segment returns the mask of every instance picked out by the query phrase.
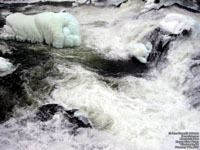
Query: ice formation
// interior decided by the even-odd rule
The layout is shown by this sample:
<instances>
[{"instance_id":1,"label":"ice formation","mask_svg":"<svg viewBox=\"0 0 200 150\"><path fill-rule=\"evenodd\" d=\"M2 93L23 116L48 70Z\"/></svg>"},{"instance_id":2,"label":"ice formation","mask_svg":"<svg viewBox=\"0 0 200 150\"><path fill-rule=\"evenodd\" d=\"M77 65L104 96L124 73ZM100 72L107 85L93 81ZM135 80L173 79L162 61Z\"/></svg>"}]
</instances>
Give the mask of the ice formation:
<instances>
[{"instance_id":1,"label":"ice formation","mask_svg":"<svg viewBox=\"0 0 200 150\"><path fill-rule=\"evenodd\" d=\"M151 52L152 48L149 42L146 47L143 43L132 43L130 44L129 45L129 49L128 47L130 55L135 57L136 58L142 63L147 63L147 59L149 55Z\"/></svg>"},{"instance_id":2,"label":"ice formation","mask_svg":"<svg viewBox=\"0 0 200 150\"><path fill-rule=\"evenodd\" d=\"M2 57L0 57L0 72L3 72L11 70L12 66L13 67L12 63L11 63L6 59Z\"/></svg>"},{"instance_id":3,"label":"ice formation","mask_svg":"<svg viewBox=\"0 0 200 150\"><path fill-rule=\"evenodd\" d=\"M195 39L196 38L200 31L200 23L193 19L192 17L179 14L174 13L170 13L172 14L169 14L161 21L159 25L161 29L172 34L181 34L184 30L188 31L192 31L192 35Z\"/></svg>"},{"instance_id":4,"label":"ice formation","mask_svg":"<svg viewBox=\"0 0 200 150\"><path fill-rule=\"evenodd\" d=\"M9 40L9 39L21 41L28 41L33 43L37 42L41 43L45 42L47 44L51 45L56 48L79 46L81 44L81 40L79 30L79 25L76 19L70 14L65 12L64 14L63 12L57 13L49 12L45 12L40 14L34 15L25 15L21 13L16 13L6 17L6 26L5 24L3 28L3 32L0 36L0 39Z\"/></svg>"},{"instance_id":5,"label":"ice formation","mask_svg":"<svg viewBox=\"0 0 200 150\"><path fill-rule=\"evenodd\" d=\"M159 9L163 6L170 6L178 2L178 0L161 0L157 3L155 3L155 0L146 0L146 2L143 10L142 11L142 12L146 12L152 9Z\"/></svg>"}]
</instances>

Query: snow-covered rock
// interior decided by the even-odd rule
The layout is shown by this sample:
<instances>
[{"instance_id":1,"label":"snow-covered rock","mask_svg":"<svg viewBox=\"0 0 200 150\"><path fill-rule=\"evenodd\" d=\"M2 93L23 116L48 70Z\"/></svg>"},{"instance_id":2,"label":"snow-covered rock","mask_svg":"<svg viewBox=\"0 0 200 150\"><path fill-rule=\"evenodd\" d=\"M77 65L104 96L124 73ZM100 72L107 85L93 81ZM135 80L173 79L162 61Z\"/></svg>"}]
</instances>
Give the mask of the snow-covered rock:
<instances>
[{"instance_id":1,"label":"snow-covered rock","mask_svg":"<svg viewBox=\"0 0 200 150\"><path fill-rule=\"evenodd\" d=\"M0 57L0 72L3 72L11 70L12 66L13 67L12 63L8 62L10 61L2 57Z\"/></svg>"},{"instance_id":2,"label":"snow-covered rock","mask_svg":"<svg viewBox=\"0 0 200 150\"><path fill-rule=\"evenodd\" d=\"M173 13L171 14L169 14L160 22L159 27L164 31L168 32L172 34L176 34L174 35L180 34L184 31L192 31L192 35L195 39L200 32L200 23L193 19L192 17L179 14Z\"/></svg>"},{"instance_id":3,"label":"snow-covered rock","mask_svg":"<svg viewBox=\"0 0 200 150\"><path fill-rule=\"evenodd\" d=\"M147 63L147 59L149 55L150 54L152 49L152 45L149 43L146 44L146 46L142 43L131 43L130 45L129 43L128 49L131 57L133 57L133 56L138 59L141 63Z\"/></svg>"},{"instance_id":4,"label":"snow-covered rock","mask_svg":"<svg viewBox=\"0 0 200 150\"><path fill-rule=\"evenodd\" d=\"M79 30L79 25L76 19L70 14L65 12L65 13L62 12L58 13L48 12L44 12L44 13L33 15L25 15L21 13L17 13L10 15L6 18L6 24L3 28L3 32L0 36L1 39L8 40L28 41L34 43L36 42L41 43L45 42L47 44L51 45L56 48L79 46L81 44L81 40Z\"/></svg>"},{"instance_id":5,"label":"snow-covered rock","mask_svg":"<svg viewBox=\"0 0 200 150\"><path fill-rule=\"evenodd\" d=\"M152 9L158 9L162 7L163 5L165 7L170 6L178 2L180 0L160 0L159 2L155 2L155 0L146 0L146 2L143 10L142 11L142 12L146 12Z\"/></svg>"},{"instance_id":6,"label":"snow-covered rock","mask_svg":"<svg viewBox=\"0 0 200 150\"><path fill-rule=\"evenodd\" d=\"M153 9L160 9L162 7L166 7L171 6L176 4L183 7L183 8L191 10L191 11L200 12L200 3L196 0L145 0L146 2L143 10L142 11L142 12L146 12Z\"/></svg>"}]
</instances>

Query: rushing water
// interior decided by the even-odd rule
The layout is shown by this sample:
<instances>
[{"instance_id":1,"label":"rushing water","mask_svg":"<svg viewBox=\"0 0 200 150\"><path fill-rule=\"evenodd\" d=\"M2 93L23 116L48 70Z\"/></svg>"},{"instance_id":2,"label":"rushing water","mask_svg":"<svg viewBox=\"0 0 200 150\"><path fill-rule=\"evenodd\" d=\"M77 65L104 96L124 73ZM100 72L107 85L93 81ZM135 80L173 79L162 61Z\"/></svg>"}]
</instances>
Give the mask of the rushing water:
<instances>
[{"instance_id":1,"label":"rushing water","mask_svg":"<svg viewBox=\"0 0 200 150\"><path fill-rule=\"evenodd\" d=\"M144 5L144 1L134 0L123 4L120 8L111 7L107 8L89 6L85 6L65 9L75 16L80 23L82 32L83 45L78 48L55 49L45 45L21 43L9 41L0 41L1 56L9 58L16 68L13 72L0 78L0 86L1 110L2 120L11 118L0 125L0 150L43 150L47 149L54 150L74 149L87 150L106 150L121 149L148 150L172 150L174 147L174 141L167 133L171 131L183 131L200 132L200 113L198 109L199 99L198 83L199 77L198 73L200 45L199 46L200 38L194 39L188 36L181 37L172 43L165 57L165 61L161 59L157 65L143 65L133 60L129 60L127 45L130 41L138 42L147 40L148 35L156 28L160 20L167 14L172 12L176 12L191 16L198 21L200 21L200 14L191 12L173 6L167 9L153 10L141 15L140 12ZM59 114L55 115L53 119L47 122L33 122L21 123L20 119L31 115L36 107L46 103L55 103L60 104L68 109L75 108L85 111L94 125L93 129L78 129L76 136L70 133L71 129L63 125L62 118ZM33 14L37 12L50 11L57 12L64 8L61 6L50 6L46 5L31 8L25 11L26 14Z\"/></svg>"}]
</instances>

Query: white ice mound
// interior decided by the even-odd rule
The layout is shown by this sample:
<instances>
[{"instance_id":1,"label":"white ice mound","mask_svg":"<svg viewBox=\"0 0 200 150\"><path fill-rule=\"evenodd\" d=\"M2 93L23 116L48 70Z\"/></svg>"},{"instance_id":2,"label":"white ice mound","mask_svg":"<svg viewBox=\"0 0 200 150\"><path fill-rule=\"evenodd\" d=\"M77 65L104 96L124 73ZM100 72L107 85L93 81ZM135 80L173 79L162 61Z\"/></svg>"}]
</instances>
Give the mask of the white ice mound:
<instances>
[{"instance_id":1,"label":"white ice mound","mask_svg":"<svg viewBox=\"0 0 200 150\"><path fill-rule=\"evenodd\" d=\"M130 44L129 45L128 49L131 57L133 56L138 59L141 63L147 63L147 59L149 55L150 54L152 49L152 45L149 43L148 42L146 47L143 43L132 43Z\"/></svg>"},{"instance_id":2,"label":"white ice mound","mask_svg":"<svg viewBox=\"0 0 200 150\"><path fill-rule=\"evenodd\" d=\"M3 28L3 32L0 36L1 39L9 40L28 41L34 43L36 42L41 43L45 42L46 44L51 45L56 48L71 47L78 46L81 44L81 40L79 30L79 25L77 21L71 14L64 12L57 13L49 12L44 12L44 13L33 15L25 15L21 13L17 13L10 15L6 18L6 24Z\"/></svg>"},{"instance_id":3,"label":"white ice mound","mask_svg":"<svg viewBox=\"0 0 200 150\"><path fill-rule=\"evenodd\" d=\"M0 72L3 72L11 70L13 66L12 63L8 62L10 61L4 58L0 57Z\"/></svg>"},{"instance_id":4,"label":"white ice mound","mask_svg":"<svg viewBox=\"0 0 200 150\"><path fill-rule=\"evenodd\" d=\"M172 34L181 34L184 30L188 31L192 31L192 36L196 38L200 31L200 23L193 19L192 17L183 15L181 14L171 13L173 14L168 14L160 23L159 25L161 29Z\"/></svg>"}]
</instances>

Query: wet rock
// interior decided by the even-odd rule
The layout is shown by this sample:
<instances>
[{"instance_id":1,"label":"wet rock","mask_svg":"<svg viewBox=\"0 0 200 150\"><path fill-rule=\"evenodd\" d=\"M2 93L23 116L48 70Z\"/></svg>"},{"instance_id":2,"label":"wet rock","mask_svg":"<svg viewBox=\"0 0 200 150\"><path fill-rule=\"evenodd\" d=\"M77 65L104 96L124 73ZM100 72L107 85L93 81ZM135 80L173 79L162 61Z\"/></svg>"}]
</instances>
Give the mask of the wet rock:
<instances>
[{"instance_id":1,"label":"wet rock","mask_svg":"<svg viewBox=\"0 0 200 150\"><path fill-rule=\"evenodd\" d=\"M97 6L104 7L115 7L119 8L122 4L128 2L128 0L87 0L83 3L76 3L77 6L85 5L90 4L88 5L93 5L99 7Z\"/></svg>"},{"instance_id":2,"label":"wet rock","mask_svg":"<svg viewBox=\"0 0 200 150\"><path fill-rule=\"evenodd\" d=\"M192 12L196 12L200 13L200 1L198 0L183 0L185 1L180 0L180 1L175 4L182 8L187 9L187 10Z\"/></svg>"},{"instance_id":3,"label":"wet rock","mask_svg":"<svg viewBox=\"0 0 200 150\"><path fill-rule=\"evenodd\" d=\"M162 56L165 56L167 51L170 47L171 42L175 41L175 40L184 36L188 36L188 38L197 39L200 32L200 23L194 19L192 17L176 13L171 13L167 15L166 16L162 21L161 20L157 28L152 32L151 32L147 38L148 40L148 42L150 42L152 46L152 50L150 55L149 56L148 60L149 62L162 58Z\"/></svg>"},{"instance_id":4,"label":"wet rock","mask_svg":"<svg viewBox=\"0 0 200 150\"><path fill-rule=\"evenodd\" d=\"M56 104L47 104L38 108L36 112L36 116L35 119L38 120L45 122L46 121L51 120L56 113L61 113L67 120L78 128L91 128L92 126L92 124L88 118L82 114L79 110L75 109L68 110L63 107L63 106Z\"/></svg>"},{"instance_id":5,"label":"wet rock","mask_svg":"<svg viewBox=\"0 0 200 150\"><path fill-rule=\"evenodd\" d=\"M152 50L148 58L148 62L159 61L162 57L166 55L167 51L169 48L171 42L175 40L176 40L177 36L178 35L175 35L169 34L163 31L159 28L157 28L151 33L150 34L148 38L149 41L152 45Z\"/></svg>"},{"instance_id":6,"label":"wet rock","mask_svg":"<svg viewBox=\"0 0 200 150\"><path fill-rule=\"evenodd\" d=\"M2 13L0 11L0 28L2 28L4 26L5 22L5 18L2 17Z\"/></svg>"},{"instance_id":7,"label":"wet rock","mask_svg":"<svg viewBox=\"0 0 200 150\"><path fill-rule=\"evenodd\" d=\"M119 7L117 8L121 7L121 5L129 1L127 0L109 0L111 1L108 0L108 4L106 5L110 6Z\"/></svg>"},{"instance_id":8,"label":"wet rock","mask_svg":"<svg viewBox=\"0 0 200 150\"><path fill-rule=\"evenodd\" d=\"M156 62L153 64L158 64L160 60L165 61L166 56L169 49L170 49L170 44L171 46L172 42L184 36L190 36L192 31L184 30L179 34L174 34L164 31L159 27L157 27L146 37L147 41L151 43L152 45L152 50L147 60L149 63L150 65L152 62Z\"/></svg>"}]
</instances>

